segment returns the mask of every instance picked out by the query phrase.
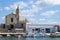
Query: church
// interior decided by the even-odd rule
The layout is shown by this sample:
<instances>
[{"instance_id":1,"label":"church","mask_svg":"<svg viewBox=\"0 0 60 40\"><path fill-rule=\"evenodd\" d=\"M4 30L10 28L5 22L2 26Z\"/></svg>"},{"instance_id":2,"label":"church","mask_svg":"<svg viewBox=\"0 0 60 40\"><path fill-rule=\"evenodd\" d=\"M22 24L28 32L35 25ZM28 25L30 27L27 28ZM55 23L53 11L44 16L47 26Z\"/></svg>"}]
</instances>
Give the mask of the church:
<instances>
[{"instance_id":1,"label":"church","mask_svg":"<svg viewBox=\"0 0 60 40\"><path fill-rule=\"evenodd\" d=\"M15 32L25 32L26 28L26 25L27 19L23 17L19 16L20 10L19 11L19 6L17 6L16 11L17 12L6 15L5 20L6 29L10 32L10 31Z\"/></svg>"}]
</instances>

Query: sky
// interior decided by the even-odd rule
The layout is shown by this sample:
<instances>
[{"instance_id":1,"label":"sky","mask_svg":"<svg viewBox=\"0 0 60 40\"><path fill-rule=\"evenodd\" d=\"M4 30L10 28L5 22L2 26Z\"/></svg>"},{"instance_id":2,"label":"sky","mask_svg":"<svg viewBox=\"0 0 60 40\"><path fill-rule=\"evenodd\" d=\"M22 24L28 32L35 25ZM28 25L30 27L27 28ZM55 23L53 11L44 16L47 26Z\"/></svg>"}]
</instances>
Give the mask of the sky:
<instances>
[{"instance_id":1,"label":"sky","mask_svg":"<svg viewBox=\"0 0 60 40\"><path fill-rule=\"evenodd\" d=\"M12 12L15 13L15 11L18 5L19 5L20 12L20 16L22 16L26 18L29 22L27 23L40 24L60 24L60 0L0 0L0 24L3 23L5 23L5 16L12 13Z\"/></svg>"}]
</instances>

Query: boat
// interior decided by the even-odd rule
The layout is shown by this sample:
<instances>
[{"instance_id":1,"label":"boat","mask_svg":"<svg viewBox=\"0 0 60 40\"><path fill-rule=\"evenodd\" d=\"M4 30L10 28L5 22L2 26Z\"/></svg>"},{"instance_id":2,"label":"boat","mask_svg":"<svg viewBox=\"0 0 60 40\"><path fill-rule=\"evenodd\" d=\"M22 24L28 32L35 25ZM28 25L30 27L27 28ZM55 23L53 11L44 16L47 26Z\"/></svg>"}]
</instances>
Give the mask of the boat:
<instances>
[{"instance_id":1,"label":"boat","mask_svg":"<svg viewBox=\"0 0 60 40\"><path fill-rule=\"evenodd\" d=\"M8 33L7 36L10 36Z\"/></svg>"}]
</instances>

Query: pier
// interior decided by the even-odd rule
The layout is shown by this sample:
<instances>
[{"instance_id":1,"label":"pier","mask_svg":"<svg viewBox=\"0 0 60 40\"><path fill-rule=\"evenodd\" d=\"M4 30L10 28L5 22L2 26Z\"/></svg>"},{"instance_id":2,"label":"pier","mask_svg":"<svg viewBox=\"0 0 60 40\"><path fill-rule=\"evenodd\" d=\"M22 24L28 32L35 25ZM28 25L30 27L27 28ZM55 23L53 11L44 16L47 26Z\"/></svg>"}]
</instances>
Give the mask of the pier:
<instances>
[{"instance_id":1,"label":"pier","mask_svg":"<svg viewBox=\"0 0 60 40\"><path fill-rule=\"evenodd\" d=\"M23 34L26 34L24 33L0 33L1 36L12 36L19 37L20 36L21 38ZM15 35L16 35L17 36L15 36Z\"/></svg>"},{"instance_id":2,"label":"pier","mask_svg":"<svg viewBox=\"0 0 60 40\"><path fill-rule=\"evenodd\" d=\"M7 34L12 35L21 35L26 33L0 33L0 35L9 35Z\"/></svg>"}]
</instances>

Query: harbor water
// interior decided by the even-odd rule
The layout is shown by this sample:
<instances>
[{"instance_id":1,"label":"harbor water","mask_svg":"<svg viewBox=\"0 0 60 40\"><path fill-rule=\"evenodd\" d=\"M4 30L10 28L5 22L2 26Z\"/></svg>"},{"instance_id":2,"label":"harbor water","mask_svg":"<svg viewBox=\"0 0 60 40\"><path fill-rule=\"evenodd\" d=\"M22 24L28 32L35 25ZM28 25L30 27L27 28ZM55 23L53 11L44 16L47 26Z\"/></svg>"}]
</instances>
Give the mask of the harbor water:
<instances>
[{"instance_id":1,"label":"harbor water","mask_svg":"<svg viewBox=\"0 0 60 40\"><path fill-rule=\"evenodd\" d=\"M38 38L34 37L36 38L28 38L30 37L26 38L21 37L19 38L11 36L9 37L2 37L4 36L0 37L0 40L60 40L60 38L48 38L50 37L43 38L45 37L40 38L36 37Z\"/></svg>"}]
</instances>

